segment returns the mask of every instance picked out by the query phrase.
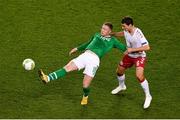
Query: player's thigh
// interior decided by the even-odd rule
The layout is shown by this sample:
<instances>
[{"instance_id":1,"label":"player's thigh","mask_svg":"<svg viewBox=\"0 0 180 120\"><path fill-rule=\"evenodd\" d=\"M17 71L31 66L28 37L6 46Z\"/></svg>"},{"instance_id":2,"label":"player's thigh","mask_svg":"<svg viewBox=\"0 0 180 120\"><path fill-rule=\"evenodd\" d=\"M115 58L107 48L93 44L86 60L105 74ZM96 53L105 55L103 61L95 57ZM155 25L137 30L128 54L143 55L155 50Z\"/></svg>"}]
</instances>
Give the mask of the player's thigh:
<instances>
[{"instance_id":1,"label":"player's thigh","mask_svg":"<svg viewBox=\"0 0 180 120\"><path fill-rule=\"evenodd\" d=\"M84 53L80 55L72 60L64 67L67 71L67 72L76 70L80 70L84 68L85 66L84 67L84 63L86 60L86 53L85 55Z\"/></svg>"},{"instance_id":2,"label":"player's thigh","mask_svg":"<svg viewBox=\"0 0 180 120\"><path fill-rule=\"evenodd\" d=\"M64 66L64 69L68 72L76 70L78 70L78 68L75 63L71 60L68 64Z\"/></svg>"},{"instance_id":3,"label":"player's thigh","mask_svg":"<svg viewBox=\"0 0 180 120\"><path fill-rule=\"evenodd\" d=\"M142 67L136 67L136 76L140 81L143 80L144 80L144 68Z\"/></svg>"},{"instance_id":4,"label":"player's thigh","mask_svg":"<svg viewBox=\"0 0 180 120\"><path fill-rule=\"evenodd\" d=\"M133 64L132 58L127 55L126 54L120 62L117 68L117 71L116 71L118 75L120 75L124 74L125 70L128 68L132 67L134 63Z\"/></svg>"},{"instance_id":5,"label":"player's thigh","mask_svg":"<svg viewBox=\"0 0 180 120\"><path fill-rule=\"evenodd\" d=\"M99 66L97 65L99 64L91 64L93 63L86 65L84 70L83 73L89 76L94 77L97 71Z\"/></svg>"},{"instance_id":6,"label":"player's thigh","mask_svg":"<svg viewBox=\"0 0 180 120\"><path fill-rule=\"evenodd\" d=\"M86 88L90 86L91 82L93 79L94 78L88 75L84 74L83 84L84 85L82 86Z\"/></svg>"},{"instance_id":7,"label":"player's thigh","mask_svg":"<svg viewBox=\"0 0 180 120\"><path fill-rule=\"evenodd\" d=\"M145 68L146 60L146 58L144 57L141 57L133 59L133 61L135 65L135 67L140 67Z\"/></svg>"}]
</instances>

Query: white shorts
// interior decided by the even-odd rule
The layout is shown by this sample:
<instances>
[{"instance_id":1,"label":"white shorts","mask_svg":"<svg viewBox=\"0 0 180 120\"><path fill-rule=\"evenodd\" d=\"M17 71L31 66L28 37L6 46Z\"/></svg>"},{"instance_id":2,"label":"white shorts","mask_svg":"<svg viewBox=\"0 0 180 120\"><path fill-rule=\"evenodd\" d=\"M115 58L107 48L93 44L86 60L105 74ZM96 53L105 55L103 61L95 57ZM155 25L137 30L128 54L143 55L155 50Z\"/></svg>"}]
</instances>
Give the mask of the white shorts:
<instances>
[{"instance_id":1,"label":"white shorts","mask_svg":"<svg viewBox=\"0 0 180 120\"><path fill-rule=\"evenodd\" d=\"M84 53L80 55L76 58L72 60L78 68L80 70L84 68L85 68L83 72L85 74L91 77L94 77L99 66L100 61L98 56L94 53L88 52L90 51L85 51Z\"/></svg>"}]
</instances>

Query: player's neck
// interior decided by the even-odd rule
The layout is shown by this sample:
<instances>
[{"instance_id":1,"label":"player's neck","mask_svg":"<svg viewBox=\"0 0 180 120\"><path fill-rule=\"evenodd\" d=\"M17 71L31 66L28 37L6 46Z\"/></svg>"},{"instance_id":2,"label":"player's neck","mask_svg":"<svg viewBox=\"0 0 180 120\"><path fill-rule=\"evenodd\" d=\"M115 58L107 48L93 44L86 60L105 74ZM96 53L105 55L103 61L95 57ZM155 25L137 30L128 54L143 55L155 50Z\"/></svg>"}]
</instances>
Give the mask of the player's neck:
<instances>
[{"instance_id":1,"label":"player's neck","mask_svg":"<svg viewBox=\"0 0 180 120\"><path fill-rule=\"evenodd\" d=\"M132 35L133 35L136 29L137 28L133 26L127 31Z\"/></svg>"},{"instance_id":2,"label":"player's neck","mask_svg":"<svg viewBox=\"0 0 180 120\"><path fill-rule=\"evenodd\" d=\"M107 35L101 35L101 36L105 37L109 38L107 37L111 37L109 34Z\"/></svg>"}]
</instances>

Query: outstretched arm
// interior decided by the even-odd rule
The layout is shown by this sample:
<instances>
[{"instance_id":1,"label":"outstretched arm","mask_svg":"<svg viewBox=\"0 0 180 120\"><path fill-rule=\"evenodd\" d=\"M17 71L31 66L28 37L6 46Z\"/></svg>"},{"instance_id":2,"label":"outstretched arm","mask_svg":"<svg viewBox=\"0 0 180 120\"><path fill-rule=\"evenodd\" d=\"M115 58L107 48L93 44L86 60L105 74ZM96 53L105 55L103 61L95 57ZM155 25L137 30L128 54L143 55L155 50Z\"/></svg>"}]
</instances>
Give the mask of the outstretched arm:
<instances>
[{"instance_id":1,"label":"outstretched arm","mask_svg":"<svg viewBox=\"0 0 180 120\"><path fill-rule=\"evenodd\" d=\"M70 55L74 53L78 50L81 51L85 50L87 46L88 46L90 42L86 42L88 43L85 43L77 47L72 49L69 53L69 55Z\"/></svg>"},{"instance_id":2,"label":"outstretched arm","mask_svg":"<svg viewBox=\"0 0 180 120\"><path fill-rule=\"evenodd\" d=\"M116 39L114 43L114 47L119 49L120 50L124 52L124 54L128 54L127 53L126 49L127 50L126 46Z\"/></svg>"},{"instance_id":3,"label":"outstretched arm","mask_svg":"<svg viewBox=\"0 0 180 120\"><path fill-rule=\"evenodd\" d=\"M81 51L85 50L87 46L88 46L91 41L91 40L77 47L77 50Z\"/></svg>"},{"instance_id":4,"label":"outstretched arm","mask_svg":"<svg viewBox=\"0 0 180 120\"><path fill-rule=\"evenodd\" d=\"M113 32L109 34L116 37L123 37L124 36L124 32L122 31L120 32Z\"/></svg>"},{"instance_id":5,"label":"outstretched arm","mask_svg":"<svg viewBox=\"0 0 180 120\"><path fill-rule=\"evenodd\" d=\"M73 54L74 53L78 50L81 51L85 50L88 45L89 45L92 40L93 40L94 36L92 37L91 37L89 41L77 47L72 49L69 53L69 55Z\"/></svg>"}]
</instances>

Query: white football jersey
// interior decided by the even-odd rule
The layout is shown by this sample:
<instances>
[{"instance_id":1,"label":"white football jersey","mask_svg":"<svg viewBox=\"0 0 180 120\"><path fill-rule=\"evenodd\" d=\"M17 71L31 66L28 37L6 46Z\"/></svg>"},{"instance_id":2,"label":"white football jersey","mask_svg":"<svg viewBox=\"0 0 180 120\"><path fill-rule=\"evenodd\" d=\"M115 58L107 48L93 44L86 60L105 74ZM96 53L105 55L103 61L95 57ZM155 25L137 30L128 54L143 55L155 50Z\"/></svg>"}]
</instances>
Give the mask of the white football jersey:
<instances>
[{"instance_id":1,"label":"white football jersey","mask_svg":"<svg viewBox=\"0 0 180 120\"><path fill-rule=\"evenodd\" d=\"M141 47L145 45L148 45L149 44L142 32L139 28L136 28L133 35L131 35L128 31L124 31L124 35L126 42L128 48L136 48ZM130 53L127 55L134 58L141 57L146 57L146 55L145 51L141 51L143 52L136 52Z\"/></svg>"}]
</instances>

